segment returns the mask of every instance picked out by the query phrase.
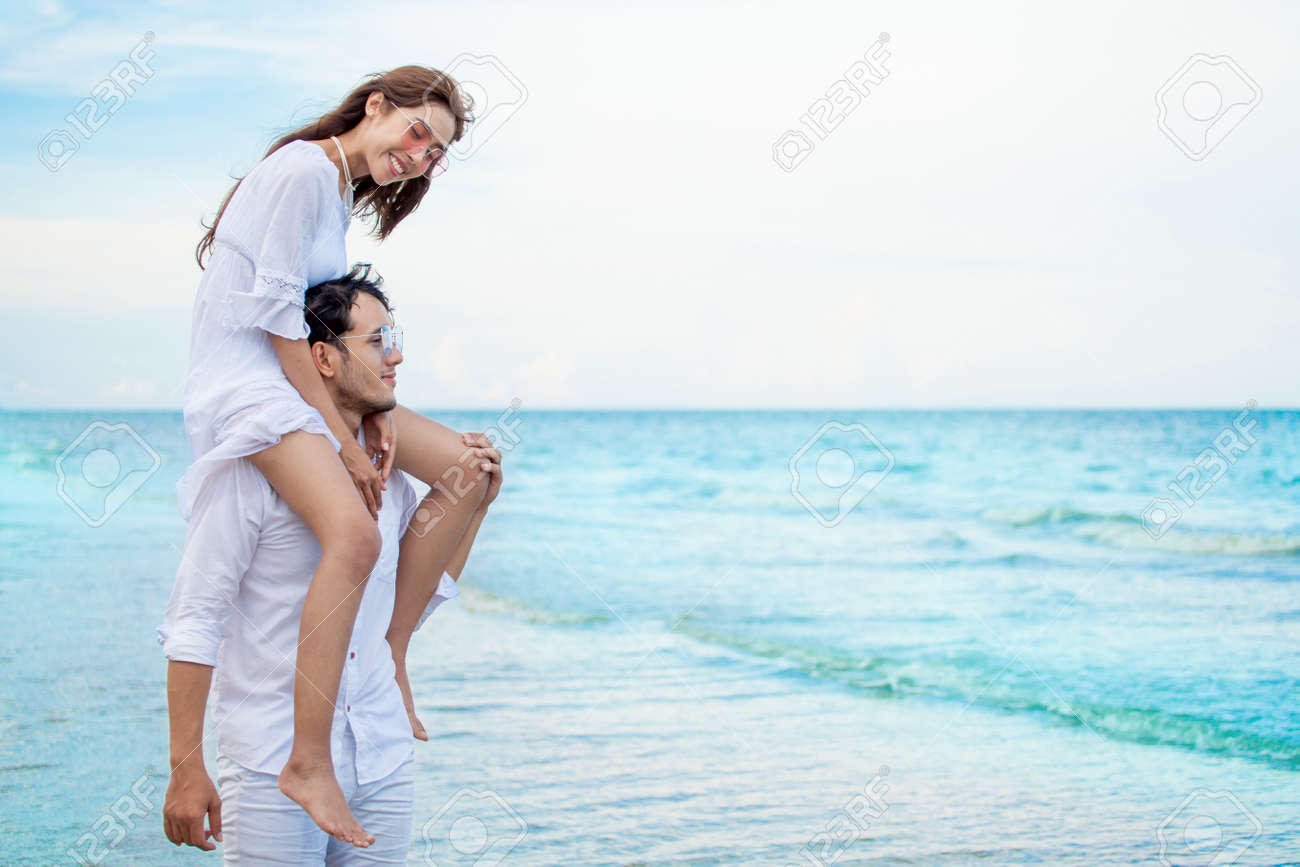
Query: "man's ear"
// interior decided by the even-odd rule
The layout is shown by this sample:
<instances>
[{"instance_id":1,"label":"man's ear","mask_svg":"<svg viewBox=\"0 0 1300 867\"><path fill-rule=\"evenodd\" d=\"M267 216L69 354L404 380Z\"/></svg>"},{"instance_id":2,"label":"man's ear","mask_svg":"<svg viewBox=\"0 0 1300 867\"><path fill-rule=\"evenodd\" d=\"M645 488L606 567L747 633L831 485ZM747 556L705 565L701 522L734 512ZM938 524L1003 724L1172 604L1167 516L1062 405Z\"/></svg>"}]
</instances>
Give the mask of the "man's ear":
<instances>
[{"instance_id":1,"label":"man's ear","mask_svg":"<svg viewBox=\"0 0 1300 867\"><path fill-rule=\"evenodd\" d=\"M313 361L322 378L327 379L338 374L338 362L337 351L325 341L321 340L311 345L310 349Z\"/></svg>"}]
</instances>

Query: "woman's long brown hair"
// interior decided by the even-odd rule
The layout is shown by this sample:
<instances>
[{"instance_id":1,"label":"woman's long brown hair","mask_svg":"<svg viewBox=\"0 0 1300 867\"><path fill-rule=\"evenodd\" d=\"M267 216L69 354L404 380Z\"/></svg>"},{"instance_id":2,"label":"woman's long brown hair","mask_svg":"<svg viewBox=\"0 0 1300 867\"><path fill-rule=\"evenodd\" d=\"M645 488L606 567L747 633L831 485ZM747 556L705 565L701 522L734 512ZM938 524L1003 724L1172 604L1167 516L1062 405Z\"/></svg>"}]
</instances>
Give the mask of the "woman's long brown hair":
<instances>
[{"instance_id":1,"label":"woman's long brown hair","mask_svg":"<svg viewBox=\"0 0 1300 867\"><path fill-rule=\"evenodd\" d=\"M444 105L455 118L455 130L449 145L462 138L466 126L472 122L472 102L451 77L437 70L409 64L387 72L371 74L335 108L315 121L284 135L267 150L266 157L290 142L298 140L322 140L352 129L364 119L366 99L376 91L403 108L420 107L430 103ZM361 215L375 218L374 234L381 240L387 237L402 219L414 212L430 186L429 178L419 176L400 183L380 186L370 176L358 181L354 194L354 206ZM196 248L196 260L202 270L214 244L216 227L239 185L241 178L225 197L211 225L203 224L206 231Z\"/></svg>"}]
</instances>

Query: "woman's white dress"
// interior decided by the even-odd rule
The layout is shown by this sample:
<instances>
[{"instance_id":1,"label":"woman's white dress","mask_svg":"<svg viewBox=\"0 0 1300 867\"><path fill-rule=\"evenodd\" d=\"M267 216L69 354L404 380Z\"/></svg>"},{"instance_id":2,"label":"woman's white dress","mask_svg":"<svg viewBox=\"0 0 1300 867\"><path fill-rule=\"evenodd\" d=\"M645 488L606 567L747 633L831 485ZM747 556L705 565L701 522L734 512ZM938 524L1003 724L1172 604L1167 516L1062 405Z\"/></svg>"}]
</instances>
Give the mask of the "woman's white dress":
<instances>
[{"instance_id":1,"label":"woman's white dress","mask_svg":"<svg viewBox=\"0 0 1300 867\"><path fill-rule=\"evenodd\" d=\"M304 297L307 287L343 275L347 269L345 239L353 204L351 188L339 196L339 171L320 147L307 141L293 141L266 157L243 179L218 223L211 255L199 285L193 313L189 369L183 403L185 427L195 460L176 485L181 514L188 518L205 480L225 463L260 451L278 442L284 434L298 429L325 435L337 450L340 446L317 410L305 401L285 376L268 336L273 333L291 339L307 338L308 328L304 316Z\"/></svg>"}]
</instances>

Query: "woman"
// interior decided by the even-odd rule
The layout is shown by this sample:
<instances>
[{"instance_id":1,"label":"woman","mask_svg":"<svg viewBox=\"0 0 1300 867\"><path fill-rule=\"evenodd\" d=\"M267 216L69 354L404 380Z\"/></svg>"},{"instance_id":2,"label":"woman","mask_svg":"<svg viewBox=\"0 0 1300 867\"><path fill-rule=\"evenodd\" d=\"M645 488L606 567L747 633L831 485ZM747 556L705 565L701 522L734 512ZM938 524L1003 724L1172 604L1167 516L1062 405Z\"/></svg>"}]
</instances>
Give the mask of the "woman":
<instances>
[{"instance_id":1,"label":"woman","mask_svg":"<svg viewBox=\"0 0 1300 867\"><path fill-rule=\"evenodd\" d=\"M402 408L366 418L364 447L351 435L328 397L307 349L303 299L306 288L346 272L345 234L353 213L374 217L374 233L382 240L421 203L432 182L447 166L446 149L463 135L470 118L467 102L455 81L437 70L406 66L371 76L331 112L278 140L259 164L230 191L195 253L203 273L195 305L183 415L195 460L178 484L178 500L188 520L206 478L227 461L248 458L321 542L321 557L303 605L294 692L294 739L291 754L277 781L282 792L301 805L326 832L362 848L374 842L352 815L334 775L329 738L344 658L365 582L379 553L378 514L385 482L393 466L425 479L437 479L466 455L482 457L483 449L468 448L454 431ZM453 500L434 490L426 513L441 516L433 525L419 528L397 588L398 612L412 605L413 616L395 616L390 633L402 691L416 727L404 663L406 644L486 486L486 475L478 471L474 490Z\"/></svg>"}]
</instances>

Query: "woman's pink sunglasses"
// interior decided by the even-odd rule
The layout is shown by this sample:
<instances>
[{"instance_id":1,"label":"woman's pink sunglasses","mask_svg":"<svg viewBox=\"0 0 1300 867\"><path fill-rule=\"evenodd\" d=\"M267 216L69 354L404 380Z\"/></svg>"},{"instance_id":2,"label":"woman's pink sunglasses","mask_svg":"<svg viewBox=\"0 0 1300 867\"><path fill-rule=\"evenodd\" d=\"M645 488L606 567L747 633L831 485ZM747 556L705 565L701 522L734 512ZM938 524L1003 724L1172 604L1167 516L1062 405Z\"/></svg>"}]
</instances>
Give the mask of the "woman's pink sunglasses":
<instances>
[{"instance_id":1,"label":"woman's pink sunglasses","mask_svg":"<svg viewBox=\"0 0 1300 867\"><path fill-rule=\"evenodd\" d=\"M401 142L402 148L415 157L421 173L431 180L446 171L448 167L447 155L442 146L436 143L431 129L423 120L412 117L390 100L393 107L409 121L409 125L402 135Z\"/></svg>"}]
</instances>

